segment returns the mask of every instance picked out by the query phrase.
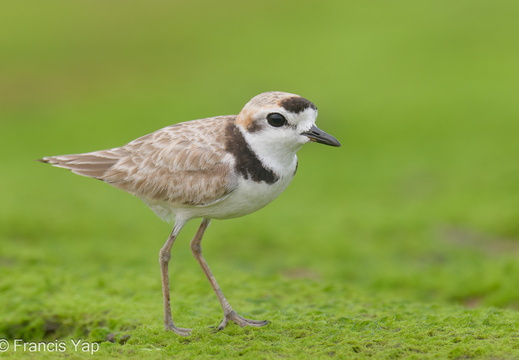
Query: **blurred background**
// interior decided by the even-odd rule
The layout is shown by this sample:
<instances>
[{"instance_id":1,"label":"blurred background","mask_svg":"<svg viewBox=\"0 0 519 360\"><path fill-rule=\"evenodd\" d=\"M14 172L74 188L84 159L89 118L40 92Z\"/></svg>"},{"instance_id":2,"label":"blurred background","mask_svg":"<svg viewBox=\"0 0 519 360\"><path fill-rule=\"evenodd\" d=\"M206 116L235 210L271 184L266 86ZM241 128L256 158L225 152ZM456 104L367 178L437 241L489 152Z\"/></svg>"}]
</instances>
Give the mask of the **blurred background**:
<instances>
[{"instance_id":1,"label":"blurred background","mask_svg":"<svg viewBox=\"0 0 519 360\"><path fill-rule=\"evenodd\" d=\"M519 47L517 43L519 3L511 1L320 1L176 1L117 1L47 1L43 3L5 2L0 5L0 151L2 162L0 184L0 286L3 317L21 317L55 302L86 303L111 291L134 296L149 289L151 300L160 297L157 253L171 230L137 199L104 184L33 161L44 156L92 151L119 146L133 139L173 123L216 115L237 114L248 100L261 92L275 90L296 93L313 101L319 108L318 126L341 140L341 149L309 144L299 152L299 171L291 186L279 199L258 213L239 219L214 222L203 243L208 259L223 287L234 288L230 275L238 273L247 283L269 278L298 279L421 301L450 302L471 307L486 305L519 309L519 140ZM199 224L192 222L173 249L172 279L187 293L197 286L218 306L189 250L188 241ZM150 305L160 315L160 306Z\"/></svg>"}]
</instances>

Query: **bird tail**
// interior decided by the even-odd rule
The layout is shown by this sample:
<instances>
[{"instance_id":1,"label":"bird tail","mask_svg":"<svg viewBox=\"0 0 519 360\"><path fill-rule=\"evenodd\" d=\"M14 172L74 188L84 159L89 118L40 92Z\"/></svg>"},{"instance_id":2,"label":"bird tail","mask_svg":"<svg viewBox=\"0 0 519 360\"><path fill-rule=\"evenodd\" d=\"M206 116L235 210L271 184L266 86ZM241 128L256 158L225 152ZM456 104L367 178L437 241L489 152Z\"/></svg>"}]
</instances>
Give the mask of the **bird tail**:
<instances>
[{"instance_id":1,"label":"bird tail","mask_svg":"<svg viewBox=\"0 0 519 360\"><path fill-rule=\"evenodd\" d=\"M123 156L127 155L126 151L119 148L99 151L81 154L65 155L46 157L37 160L54 166L71 170L72 172L76 174L101 180L104 180L104 174L120 160Z\"/></svg>"}]
</instances>

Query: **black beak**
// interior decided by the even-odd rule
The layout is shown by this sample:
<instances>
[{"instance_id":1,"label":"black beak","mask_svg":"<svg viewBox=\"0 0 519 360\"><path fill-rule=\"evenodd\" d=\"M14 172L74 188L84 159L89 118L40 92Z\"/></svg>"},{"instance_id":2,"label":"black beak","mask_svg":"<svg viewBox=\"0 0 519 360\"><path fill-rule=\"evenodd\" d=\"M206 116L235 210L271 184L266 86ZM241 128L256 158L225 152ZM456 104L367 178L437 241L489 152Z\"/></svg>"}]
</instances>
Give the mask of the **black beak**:
<instances>
[{"instance_id":1,"label":"black beak","mask_svg":"<svg viewBox=\"0 0 519 360\"><path fill-rule=\"evenodd\" d=\"M319 143L336 147L340 147L341 145L337 139L316 127L314 124L308 131L302 133L301 135L304 135L308 137L311 141Z\"/></svg>"}]
</instances>

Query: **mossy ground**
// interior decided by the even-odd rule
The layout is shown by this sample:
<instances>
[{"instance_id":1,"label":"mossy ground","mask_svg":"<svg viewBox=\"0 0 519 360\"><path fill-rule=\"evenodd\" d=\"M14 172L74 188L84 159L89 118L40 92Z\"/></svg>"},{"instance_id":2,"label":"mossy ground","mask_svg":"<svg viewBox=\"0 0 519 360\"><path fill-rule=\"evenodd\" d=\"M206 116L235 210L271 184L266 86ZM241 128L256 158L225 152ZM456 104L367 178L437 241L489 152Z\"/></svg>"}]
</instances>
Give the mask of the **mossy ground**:
<instances>
[{"instance_id":1,"label":"mossy ground","mask_svg":"<svg viewBox=\"0 0 519 360\"><path fill-rule=\"evenodd\" d=\"M22 352L11 349L0 354L4 358L202 358L491 359L519 359L519 168L517 157L519 150L519 90L517 5L513 2L453 2L269 1L181 2L167 3L55 1L29 5L19 2L3 4L0 13L0 151L2 162L0 213L0 339L40 342L67 341L66 352ZM170 231L170 225L162 223L140 201L106 185L33 161L41 156L83 152L118 146L167 125L195 118L236 113L249 98L268 89L298 93L314 101L320 109L318 125L344 143L340 149L309 144L301 150L299 172L287 192L265 209L241 219L213 222L203 242L206 257L231 305L244 316L272 321L264 328L241 328L232 324L219 333L214 330L222 314L211 288L190 253L188 243L198 224L194 221L186 227L174 247L171 270L173 316L178 326L194 328L193 336L184 339L163 331L158 252ZM72 351L70 340L100 344L95 354Z\"/></svg>"}]
</instances>

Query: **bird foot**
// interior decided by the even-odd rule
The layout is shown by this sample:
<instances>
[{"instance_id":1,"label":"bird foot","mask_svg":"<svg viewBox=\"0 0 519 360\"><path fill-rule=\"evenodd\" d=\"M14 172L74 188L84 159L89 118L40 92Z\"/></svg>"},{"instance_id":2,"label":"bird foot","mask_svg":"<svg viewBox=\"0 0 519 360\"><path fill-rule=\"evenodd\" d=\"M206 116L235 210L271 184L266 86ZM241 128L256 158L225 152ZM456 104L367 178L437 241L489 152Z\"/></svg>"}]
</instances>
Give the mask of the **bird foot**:
<instances>
[{"instance_id":1,"label":"bird foot","mask_svg":"<svg viewBox=\"0 0 519 360\"><path fill-rule=\"evenodd\" d=\"M229 321L231 321L237 324L242 327L249 326L257 327L261 327L266 325L270 322L269 321L263 320L262 321L258 320L247 319L240 316L233 310L233 311L224 315L224 318L218 327L218 330L221 330L225 328Z\"/></svg>"},{"instance_id":2,"label":"bird foot","mask_svg":"<svg viewBox=\"0 0 519 360\"><path fill-rule=\"evenodd\" d=\"M191 333L192 329L182 328L177 327L175 326L171 323L172 324L165 324L165 328L167 331L171 331L177 334L177 335L185 337L191 335Z\"/></svg>"}]
</instances>

